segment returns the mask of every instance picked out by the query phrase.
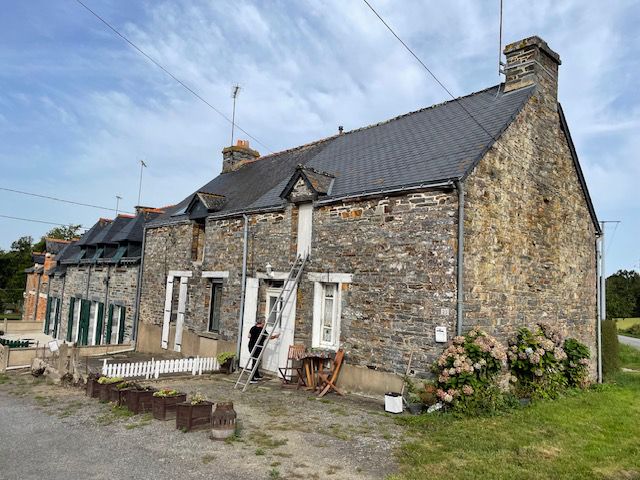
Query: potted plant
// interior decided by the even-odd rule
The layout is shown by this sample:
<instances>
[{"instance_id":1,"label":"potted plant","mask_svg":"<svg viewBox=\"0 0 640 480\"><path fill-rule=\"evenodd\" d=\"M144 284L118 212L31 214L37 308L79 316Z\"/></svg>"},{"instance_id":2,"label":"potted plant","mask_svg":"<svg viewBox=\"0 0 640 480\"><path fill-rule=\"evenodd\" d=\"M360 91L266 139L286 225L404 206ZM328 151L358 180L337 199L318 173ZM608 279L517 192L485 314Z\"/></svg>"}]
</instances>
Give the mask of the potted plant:
<instances>
[{"instance_id":1,"label":"potted plant","mask_svg":"<svg viewBox=\"0 0 640 480\"><path fill-rule=\"evenodd\" d=\"M423 403L419 393L421 393L411 379L406 374L403 379L404 379L406 392L407 392L406 399L407 408L412 414L416 415L421 413L423 408Z\"/></svg>"},{"instance_id":2,"label":"potted plant","mask_svg":"<svg viewBox=\"0 0 640 480\"><path fill-rule=\"evenodd\" d=\"M138 387L127 390L125 396L126 407L135 414L150 412L152 411L153 395L158 389L148 386L136 386Z\"/></svg>"},{"instance_id":3,"label":"potted plant","mask_svg":"<svg viewBox=\"0 0 640 480\"><path fill-rule=\"evenodd\" d=\"M176 417L176 404L182 402L186 401L186 394L180 392L174 389L165 388L157 391L152 394L152 409L153 417L159 420L169 420Z\"/></svg>"},{"instance_id":4,"label":"potted plant","mask_svg":"<svg viewBox=\"0 0 640 480\"><path fill-rule=\"evenodd\" d=\"M200 393L195 393L189 401L182 402L177 404L176 417L176 428L186 432L194 430L211 428L211 418L213 403L209 401Z\"/></svg>"},{"instance_id":5,"label":"potted plant","mask_svg":"<svg viewBox=\"0 0 640 480\"><path fill-rule=\"evenodd\" d=\"M124 379L120 377L105 377L103 376L98 379L98 390L99 394L98 397L101 402L108 402L110 399L110 388L115 384L120 383L124 381Z\"/></svg>"},{"instance_id":6,"label":"potted plant","mask_svg":"<svg viewBox=\"0 0 640 480\"><path fill-rule=\"evenodd\" d=\"M109 390L109 401L114 402L118 406L125 405L125 398L128 391L138 387L134 382L127 381L123 381L111 386Z\"/></svg>"},{"instance_id":7,"label":"potted plant","mask_svg":"<svg viewBox=\"0 0 640 480\"><path fill-rule=\"evenodd\" d=\"M236 356L235 352L223 352L215 356L220 366L220 371L228 374L233 373L234 369L234 360Z\"/></svg>"}]
</instances>

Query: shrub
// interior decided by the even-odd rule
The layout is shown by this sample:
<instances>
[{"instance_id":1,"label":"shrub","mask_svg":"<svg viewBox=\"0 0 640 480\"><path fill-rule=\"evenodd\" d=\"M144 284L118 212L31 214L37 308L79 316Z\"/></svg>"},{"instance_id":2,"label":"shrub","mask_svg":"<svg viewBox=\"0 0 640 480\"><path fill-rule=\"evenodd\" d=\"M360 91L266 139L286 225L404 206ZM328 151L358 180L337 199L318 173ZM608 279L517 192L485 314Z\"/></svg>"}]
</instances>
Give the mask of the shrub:
<instances>
[{"instance_id":1,"label":"shrub","mask_svg":"<svg viewBox=\"0 0 640 480\"><path fill-rule=\"evenodd\" d=\"M164 388L153 393L154 398L155 397L174 397L180 395L180 392L174 389Z\"/></svg>"},{"instance_id":2,"label":"shrub","mask_svg":"<svg viewBox=\"0 0 640 480\"><path fill-rule=\"evenodd\" d=\"M564 341L560 333L548 324L538 324L536 328L532 331L525 327L521 328L515 336L509 342L508 354L509 364L516 384L515 391L519 396L528 396L536 398L556 398L561 390L568 384L564 372L564 366L567 356L563 348Z\"/></svg>"},{"instance_id":3,"label":"shrub","mask_svg":"<svg viewBox=\"0 0 640 480\"><path fill-rule=\"evenodd\" d=\"M569 338L564 341L563 348L567 357L565 361L565 372L567 380L569 386L583 388L588 385L588 379L590 352L587 346L573 338Z\"/></svg>"},{"instance_id":4,"label":"shrub","mask_svg":"<svg viewBox=\"0 0 640 480\"><path fill-rule=\"evenodd\" d=\"M621 331L622 334L627 335L634 337L640 338L640 323L638 323L633 325L626 329L622 330Z\"/></svg>"},{"instance_id":5,"label":"shrub","mask_svg":"<svg viewBox=\"0 0 640 480\"><path fill-rule=\"evenodd\" d=\"M505 365L506 355L504 348L497 340L481 330L475 328L466 335L455 337L452 342L444 351L433 366L433 371L437 378L437 395L439 399L452 408L467 413L482 413L486 410L493 410L501 393L497 386L497 378Z\"/></svg>"},{"instance_id":6,"label":"shrub","mask_svg":"<svg viewBox=\"0 0 640 480\"><path fill-rule=\"evenodd\" d=\"M619 355L619 344L617 334L618 334L615 320L610 319L602 321L602 361L603 375L605 379L610 379L618 373L620 368Z\"/></svg>"}]
</instances>

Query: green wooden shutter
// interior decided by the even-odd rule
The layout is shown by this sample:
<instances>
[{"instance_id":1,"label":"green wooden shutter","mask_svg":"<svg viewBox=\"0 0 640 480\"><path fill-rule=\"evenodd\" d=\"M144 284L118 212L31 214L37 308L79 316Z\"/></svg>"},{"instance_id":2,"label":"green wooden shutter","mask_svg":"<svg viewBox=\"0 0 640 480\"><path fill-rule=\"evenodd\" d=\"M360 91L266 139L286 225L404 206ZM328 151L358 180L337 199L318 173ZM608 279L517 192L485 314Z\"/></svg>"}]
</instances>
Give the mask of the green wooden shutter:
<instances>
[{"instance_id":1,"label":"green wooden shutter","mask_svg":"<svg viewBox=\"0 0 640 480\"><path fill-rule=\"evenodd\" d=\"M80 323L82 327L80 333L79 337L79 341L80 345L88 345L89 328L90 318L90 308L91 302L88 300L82 300L81 303Z\"/></svg>"},{"instance_id":2,"label":"green wooden shutter","mask_svg":"<svg viewBox=\"0 0 640 480\"><path fill-rule=\"evenodd\" d=\"M120 309L119 327L118 338L117 343L119 344L123 343L124 338L125 324L126 314L126 310L124 306L121 306Z\"/></svg>"},{"instance_id":3,"label":"green wooden shutter","mask_svg":"<svg viewBox=\"0 0 640 480\"><path fill-rule=\"evenodd\" d=\"M100 346L102 335L103 326L104 308L104 303L98 303L97 308L98 308L97 315L97 319L95 337L95 344Z\"/></svg>"},{"instance_id":4,"label":"green wooden shutter","mask_svg":"<svg viewBox=\"0 0 640 480\"><path fill-rule=\"evenodd\" d=\"M110 344L111 342L112 331L113 319L113 315L114 305L109 303L107 318L106 330L105 335L105 344Z\"/></svg>"},{"instance_id":5,"label":"green wooden shutter","mask_svg":"<svg viewBox=\"0 0 640 480\"><path fill-rule=\"evenodd\" d=\"M72 336L73 318L75 302L75 298L73 296L71 299L70 297L68 316L68 320L67 331L66 340L68 341L72 341Z\"/></svg>"},{"instance_id":6,"label":"green wooden shutter","mask_svg":"<svg viewBox=\"0 0 640 480\"><path fill-rule=\"evenodd\" d=\"M50 333L49 332L50 321L51 309L52 299L49 295L47 298L45 317L43 332L46 334Z\"/></svg>"},{"instance_id":7,"label":"green wooden shutter","mask_svg":"<svg viewBox=\"0 0 640 480\"><path fill-rule=\"evenodd\" d=\"M55 298L54 319L54 325L52 335L54 339L58 339L58 333L60 320L61 300L60 298Z\"/></svg>"}]
</instances>

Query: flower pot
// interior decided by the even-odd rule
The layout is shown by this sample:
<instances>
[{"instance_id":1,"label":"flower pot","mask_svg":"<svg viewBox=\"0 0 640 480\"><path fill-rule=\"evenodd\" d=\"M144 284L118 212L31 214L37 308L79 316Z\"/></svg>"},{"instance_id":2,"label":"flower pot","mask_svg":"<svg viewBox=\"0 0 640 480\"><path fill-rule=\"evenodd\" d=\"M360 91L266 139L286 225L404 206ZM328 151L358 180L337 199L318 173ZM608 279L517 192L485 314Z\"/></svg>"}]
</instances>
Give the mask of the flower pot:
<instances>
[{"instance_id":1,"label":"flower pot","mask_svg":"<svg viewBox=\"0 0 640 480\"><path fill-rule=\"evenodd\" d=\"M234 358L228 358L224 363L220 365L220 371L223 373L230 374L234 372Z\"/></svg>"},{"instance_id":2,"label":"flower pot","mask_svg":"<svg viewBox=\"0 0 640 480\"><path fill-rule=\"evenodd\" d=\"M153 394L157 389L128 389L125 394L125 400L127 408L135 414L150 412L152 412Z\"/></svg>"},{"instance_id":3,"label":"flower pot","mask_svg":"<svg viewBox=\"0 0 640 480\"><path fill-rule=\"evenodd\" d=\"M422 413L423 408L423 404L421 403L409 403L408 402L407 407L410 413L414 415L418 415Z\"/></svg>"},{"instance_id":4,"label":"flower pot","mask_svg":"<svg viewBox=\"0 0 640 480\"><path fill-rule=\"evenodd\" d=\"M186 394L181 394L171 397L152 397L152 411L154 419L163 420L169 420L176 417L176 403L186 402Z\"/></svg>"},{"instance_id":5,"label":"flower pot","mask_svg":"<svg viewBox=\"0 0 640 480\"><path fill-rule=\"evenodd\" d=\"M211 419L213 403L208 401L204 401L193 406L190 402L184 402L176 404L176 428L186 432L194 430L209 429L211 425Z\"/></svg>"},{"instance_id":6,"label":"flower pot","mask_svg":"<svg viewBox=\"0 0 640 480\"><path fill-rule=\"evenodd\" d=\"M210 438L217 440L223 440L233 435L236 430L236 425L237 415L233 407L233 402L227 402L225 403L216 403L216 407L212 414L211 423L211 429L212 427Z\"/></svg>"}]
</instances>

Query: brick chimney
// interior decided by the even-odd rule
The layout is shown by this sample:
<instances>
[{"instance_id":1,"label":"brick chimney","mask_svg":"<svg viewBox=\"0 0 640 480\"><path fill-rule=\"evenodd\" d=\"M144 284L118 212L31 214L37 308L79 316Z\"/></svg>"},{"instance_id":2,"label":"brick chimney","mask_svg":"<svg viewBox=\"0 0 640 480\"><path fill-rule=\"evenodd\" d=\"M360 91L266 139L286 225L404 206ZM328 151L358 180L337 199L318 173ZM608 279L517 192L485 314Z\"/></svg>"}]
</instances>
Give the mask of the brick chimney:
<instances>
[{"instance_id":1,"label":"brick chimney","mask_svg":"<svg viewBox=\"0 0 640 480\"><path fill-rule=\"evenodd\" d=\"M539 95L553 103L557 103L558 68L561 63L559 55L549 47L547 43L538 36L533 36L510 44L505 47L504 52L506 59L505 73L506 77L504 91L507 92L535 84Z\"/></svg>"},{"instance_id":2,"label":"brick chimney","mask_svg":"<svg viewBox=\"0 0 640 480\"><path fill-rule=\"evenodd\" d=\"M260 153L250 148L248 140L238 140L236 145L224 148L222 152L223 154L223 166L222 173L226 173L238 170L240 168L245 164L255 160L260 157Z\"/></svg>"}]
</instances>

